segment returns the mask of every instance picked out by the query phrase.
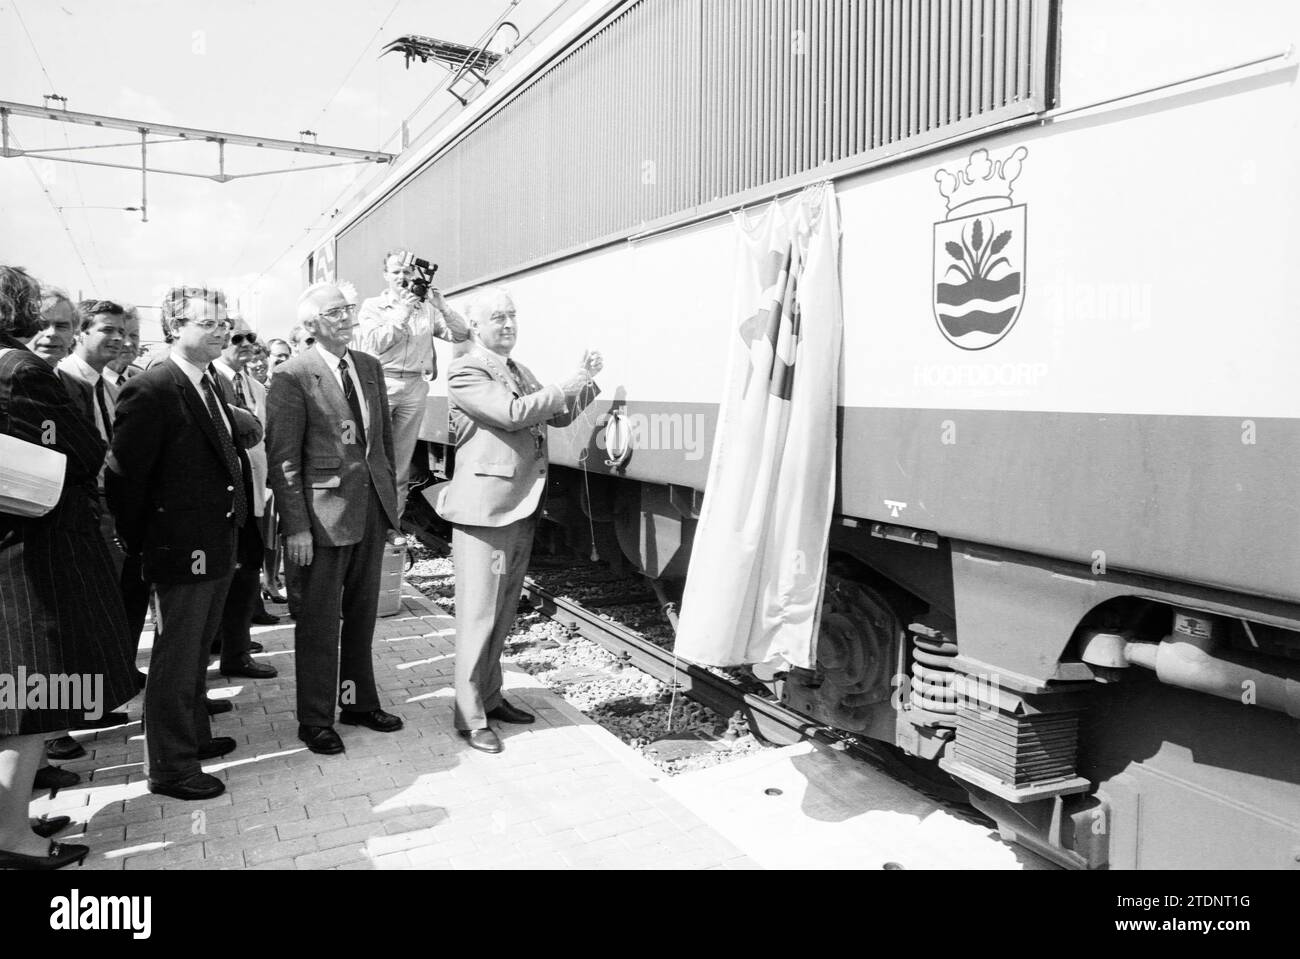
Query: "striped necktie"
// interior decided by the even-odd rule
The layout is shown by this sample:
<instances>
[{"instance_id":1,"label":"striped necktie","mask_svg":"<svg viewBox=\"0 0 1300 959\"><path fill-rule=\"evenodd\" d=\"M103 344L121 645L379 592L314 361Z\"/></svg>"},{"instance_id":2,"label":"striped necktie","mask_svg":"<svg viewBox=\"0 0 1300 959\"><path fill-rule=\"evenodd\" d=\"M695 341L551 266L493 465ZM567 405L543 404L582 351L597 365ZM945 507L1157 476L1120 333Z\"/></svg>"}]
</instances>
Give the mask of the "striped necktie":
<instances>
[{"instance_id":1,"label":"striped necktie","mask_svg":"<svg viewBox=\"0 0 1300 959\"><path fill-rule=\"evenodd\" d=\"M359 444L364 448L367 444L362 411L355 387L349 372L349 367L346 358L340 358L338 367L340 371L343 391L352 413L355 422Z\"/></svg>"},{"instance_id":2,"label":"striped necktie","mask_svg":"<svg viewBox=\"0 0 1300 959\"><path fill-rule=\"evenodd\" d=\"M233 379L234 392L237 405L242 409L248 410L248 404L246 395L242 381L242 375L239 371L235 371Z\"/></svg>"}]
</instances>

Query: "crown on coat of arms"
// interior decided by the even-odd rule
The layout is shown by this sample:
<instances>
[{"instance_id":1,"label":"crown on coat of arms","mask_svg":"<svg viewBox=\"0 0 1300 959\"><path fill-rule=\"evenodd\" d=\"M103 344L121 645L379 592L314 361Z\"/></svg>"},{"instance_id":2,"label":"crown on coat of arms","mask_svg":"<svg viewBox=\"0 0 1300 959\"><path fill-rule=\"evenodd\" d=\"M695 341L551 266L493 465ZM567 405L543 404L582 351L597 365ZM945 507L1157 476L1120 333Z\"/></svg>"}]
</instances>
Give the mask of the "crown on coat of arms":
<instances>
[{"instance_id":1,"label":"crown on coat of arms","mask_svg":"<svg viewBox=\"0 0 1300 959\"><path fill-rule=\"evenodd\" d=\"M1019 175L1028 151L1021 145L1003 160L990 160L987 149L977 149L970 154L965 168L952 172L940 169L935 175L941 194L947 199L948 219L952 219L954 215L966 216L975 213L1010 206L1013 184Z\"/></svg>"}]
</instances>

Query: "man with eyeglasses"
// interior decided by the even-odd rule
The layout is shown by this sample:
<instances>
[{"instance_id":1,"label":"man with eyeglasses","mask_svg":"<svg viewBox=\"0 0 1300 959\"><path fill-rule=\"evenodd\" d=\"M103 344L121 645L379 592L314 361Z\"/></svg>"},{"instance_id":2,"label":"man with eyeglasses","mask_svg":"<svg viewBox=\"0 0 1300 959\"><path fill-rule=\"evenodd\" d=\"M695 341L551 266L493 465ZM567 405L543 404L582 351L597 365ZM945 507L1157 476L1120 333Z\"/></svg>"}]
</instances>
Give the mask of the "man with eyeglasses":
<instances>
[{"instance_id":1,"label":"man with eyeglasses","mask_svg":"<svg viewBox=\"0 0 1300 959\"><path fill-rule=\"evenodd\" d=\"M468 310L475 348L450 364L447 391L456 443L456 467L452 480L428 490L425 495L438 514L453 525L456 630L454 726L473 748L488 753L500 753L503 744L487 722L532 723L535 717L502 698L501 654L514 619L548 479L547 428L568 426L599 392L593 378L604 366L599 352L585 352L575 373L561 383L543 387L528 369L511 358L518 330L514 301L504 289L488 288L475 293Z\"/></svg>"},{"instance_id":2,"label":"man with eyeglasses","mask_svg":"<svg viewBox=\"0 0 1300 959\"><path fill-rule=\"evenodd\" d=\"M399 511L405 511L412 464L427 403L428 384L438 376L433 336L456 344L470 339L469 327L463 318L451 308L438 290L430 287L426 301L419 301L407 287L414 274L413 267L402 265L406 251L395 250L385 254L383 274L387 287L380 295L363 301L358 317L358 329L353 345L379 359L382 366L391 414Z\"/></svg>"},{"instance_id":3,"label":"man with eyeglasses","mask_svg":"<svg viewBox=\"0 0 1300 959\"><path fill-rule=\"evenodd\" d=\"M244 446L261 438L256 417L228 404L209 366L221 353L230 329L223 295L197 286L171 289L163 301L162 323L173 339L167 359L127 381L119 396L105 487L125 550L141 557L143 575L156 587L161 631L152 650L144 705L145 767L149 791L184 800L210 799L224 792L223 781L202 771L201 764L231 752L237 745L232 737L212 737L205 693L209 649L218 632L236 561L257 568L262 547L252 516L252 476Z\"/></svg>"},{"instance_id":4,"label":"man with eyeglasses","mask_svg":"<svg viewBox=\"0 0 1300 959\"><path fill-rule=\"evenodd\" d=\"M315 346L277 368L268 397L270 479L285 540L286 559L300 567L301 594L295 632L295 663L299 738L316 754L337 754L346 748L334 728L336 705L341 708L339 722L389 733L402 729L402 720L380 708L371 655L386 534L398 527L391 424L381 367L373 357L349 348L356 311L335 284L318 283L300 296L298 320L315 339Z\"/></svg>"}]
</instances>

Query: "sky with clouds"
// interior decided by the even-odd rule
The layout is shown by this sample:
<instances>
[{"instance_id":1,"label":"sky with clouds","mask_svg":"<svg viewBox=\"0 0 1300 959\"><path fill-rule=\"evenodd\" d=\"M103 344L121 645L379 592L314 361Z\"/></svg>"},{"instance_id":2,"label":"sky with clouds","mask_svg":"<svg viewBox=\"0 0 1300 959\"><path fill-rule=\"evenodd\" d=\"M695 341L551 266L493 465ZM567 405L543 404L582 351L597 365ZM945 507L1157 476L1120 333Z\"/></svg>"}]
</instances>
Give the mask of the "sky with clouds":
<instances>
[{"instance_id":1,"label":"sky with clouds","mask_svg":"<svg viewBox=\"0 0 1300 959\"><path fill-rule=\"evenodd\" d=\"M449 75L433 63L405 66L400 53L378 58L382 46L407 33L471 44L504 12L525 33L560 4L555 0L161 0L0 0L0 100L40 105L45 94L65 96L68 110L289 140L310 128L321 144L396 151L399 126ZM148 178L148 222L120 208L141 205L139 172L60 163L29 157L0 157L0 263L23 265L43 282L82 296L106 297L149 307L174 283L217 285L264 336L288 331L302 280L303 262L349 185L373 176L375 167L352 165L227 182L151 173ZM134 141L129 146L60 155L139 165L140 151L137 134L14 116L12 145L25 150ZM149 147L149 166L203 173L217 172L215 144L165 143ZM327 157L227 146L226 171L236 173L330 163ZM413 136L455 102L443 92L419 109L411 124ZM145 339L157 338L156 311L145 310Z\"/></svg>"}]
</instances>

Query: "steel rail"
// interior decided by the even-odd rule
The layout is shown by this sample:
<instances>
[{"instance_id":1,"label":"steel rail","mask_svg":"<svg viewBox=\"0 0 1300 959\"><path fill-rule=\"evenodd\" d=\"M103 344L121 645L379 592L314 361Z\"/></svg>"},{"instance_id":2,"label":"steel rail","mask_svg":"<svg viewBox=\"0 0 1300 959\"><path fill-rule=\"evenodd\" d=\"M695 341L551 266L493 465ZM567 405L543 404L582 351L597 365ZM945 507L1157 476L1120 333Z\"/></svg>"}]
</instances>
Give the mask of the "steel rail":
<instances>
[{"instance_id":1,"label":"steel rail","mask_svg":"<svg viewBox=\"0 0 1300 959\"><path fill-rule=\"evenodd\" d=\"M540 612L586 638L604 647L660 681L725 716L742 710L752 730L766 740L782 744L798 743L825 728L762 697L744 692L733 682L698 666L678 659L671 650L663 649L617 623L603 618L575 602L558 597L528 577L524 584L524 591Z\"/></svg>"},{"instance_id":2,"label":"steel rail","mask_svg":"<svg viewBox=\"0 0 1300 959\"><path fill-rule=\"evenodd\" d=\"M966 791L944 773L927 774L903 761L885 745L816 722L773 701L743 690L733 681L688 662L621 625L603 617L576 602L559 597L527 576L522 591L536 610L580 636L599 645L659 681L727 718L740 710L753 734L767 742L784 746L811 740L875 767L928 797L970 818L991 826L992 820L972 808ZM451 544L408 518L403 530L437 552L448 553Z\"/></svg>"}]
</instances>

